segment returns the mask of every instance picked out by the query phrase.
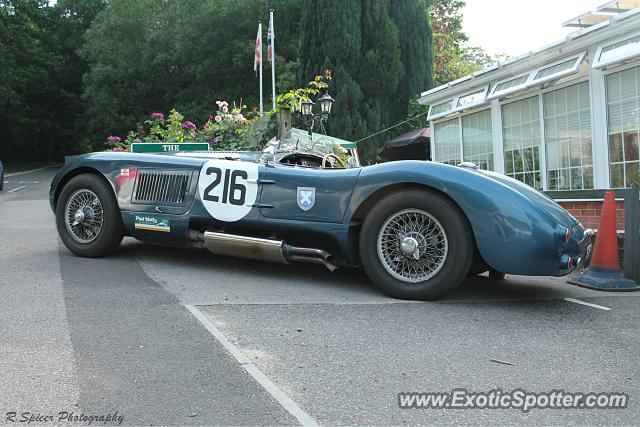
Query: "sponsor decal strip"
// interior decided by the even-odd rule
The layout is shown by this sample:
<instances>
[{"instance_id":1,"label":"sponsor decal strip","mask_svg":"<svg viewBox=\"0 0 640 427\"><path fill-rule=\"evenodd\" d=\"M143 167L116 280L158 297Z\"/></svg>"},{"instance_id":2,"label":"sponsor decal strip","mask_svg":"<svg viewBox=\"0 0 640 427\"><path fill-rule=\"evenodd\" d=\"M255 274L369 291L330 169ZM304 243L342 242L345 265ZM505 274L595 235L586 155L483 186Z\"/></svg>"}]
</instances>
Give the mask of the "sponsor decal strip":
<instances>
[{"instance_id":1,"label":"sponsor decal strip","mask_svg":"<svg viewBox=\"0 0 640 427\"><path fill-rule=\"evenodd\" d=\"M135 218L134 228L138 230L156 231L163 232L171 232L170 224L170 220L168 218L151 215L136 215Z\"/></svg>"},{"instance_id":2,"label":"sponsor decal strip","mask_svg":"<svg viewBox=\"0 0 640 427\"><path fill-rule=\"evenodd\" d=\"M135 227L135 229L143 230L156 231L166 232L170 232L170 228L168 227L157 226L149 225L137 224L136 222Z\"/></svg>"}]
</instances>

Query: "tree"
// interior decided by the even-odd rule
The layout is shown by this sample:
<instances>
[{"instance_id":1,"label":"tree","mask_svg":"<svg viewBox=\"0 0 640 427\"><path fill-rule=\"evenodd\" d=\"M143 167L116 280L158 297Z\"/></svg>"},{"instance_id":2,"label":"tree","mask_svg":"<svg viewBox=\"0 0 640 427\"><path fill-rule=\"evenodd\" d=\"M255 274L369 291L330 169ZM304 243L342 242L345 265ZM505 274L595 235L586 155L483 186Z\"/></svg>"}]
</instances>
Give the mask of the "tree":
<instances>
[{"instance_id":1,"label":"tree","mask_svg":"<svg viewBox=\"0 0 640 427\"><path fill-rule=\"evenodd\" d=\"M468 36L463 32L462 26L463 18L462 11L466 2L462 0L431 0L425 5L428 9L432 27L435 55L433 73L436 86L441 85L477 71L498 60L505 59L505 55L490 56L482 48L473 46L469 47L465 45L469 40Z\"/></svg>"},{"instance_id":2,"label":"tree","mask_svg":"<svg viewBox=\"0 0 640 427\"><path fill-rule=\"evenodd\" d=\"M346 139L356 140L382 130L400 120L406 115L409 99L416 91L424 90L430 85L431 55L430 31L424 7L420 0L408 0L401 2L386 0L348 0L337 2L327 0L307 1L303 3L300 41L300 70L299 79L301 83L328 68L333 70L333 80L330 88L336 99L333 116L329 126L331 133ZM367 159L375 159L377 148L385 137L369 139L359 146L360 155Z\"/></svg>"},{"instance_id":3,"label":"tree","mask_svg":"<svg viewBox=\"0 0 640 427\"><path fill-rule=\"evenodd\" d=\"M258 19L268 20L268 10L262 6L257 8L254 0L239 0L232 2L224 0L186 0L174 2L111 0L110 5L97 18L88 32L83 52L91 67L85 78L84 97L93 135L97 140L108 134L122 134L137 121L143 121L151 111L168 111L174 107L201 126L215 108L215 100L225 100L255 106L258 102L258 80L253 71L253 53ZM301 9L297 0L271 0L268 5L276 10L276 64L278 68L278 92L286 91L295 84L293 69L297 68L298 28ZM268 64L265 60L265 105L270 105L270 84ZM266 24L263 38L266 42Z\"/></svg>"},{"instance_id":4,"label":"tree","mask_svg":"<svg viewBox=\"0 0 640 427\"><path fill-rule=\"evenodd\" d=\"M0 157L13 162L23 162L35 160L60 159L63 154L80 152L84 149L83 142L75 128L82 111L79 95L81 83L82 69L77 67L75 51L82 37L83 28L74 22L77 16L69 13L60 13L62 7L51 7L45 0L0 0L0 66L2 70L0 82Z\"/></svg>"}]
</instances>

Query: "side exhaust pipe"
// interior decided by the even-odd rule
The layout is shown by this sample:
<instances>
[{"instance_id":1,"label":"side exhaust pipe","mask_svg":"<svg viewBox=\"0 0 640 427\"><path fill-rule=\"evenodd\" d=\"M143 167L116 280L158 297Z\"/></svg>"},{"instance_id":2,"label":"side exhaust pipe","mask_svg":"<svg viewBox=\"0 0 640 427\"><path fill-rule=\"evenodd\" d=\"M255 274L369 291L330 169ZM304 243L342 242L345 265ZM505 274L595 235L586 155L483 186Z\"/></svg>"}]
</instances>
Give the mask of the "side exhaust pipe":
<instances>
[{"instance_id":1,"label":"side exhaust pipe","mask_svg":"<svg viewBox=\"0 0 640 427\"><path fill-rule=\"evenodd\" d=\"M193 247L208 249L211 253L285 264L293 262L303 262L321 264L327 267L330 271L334 271L337 267L329 261L330 254L320 249L304 248L288 245L282 241L206 231L204 233L190 230L188 235Z\"/></svg>"}]
</instances>

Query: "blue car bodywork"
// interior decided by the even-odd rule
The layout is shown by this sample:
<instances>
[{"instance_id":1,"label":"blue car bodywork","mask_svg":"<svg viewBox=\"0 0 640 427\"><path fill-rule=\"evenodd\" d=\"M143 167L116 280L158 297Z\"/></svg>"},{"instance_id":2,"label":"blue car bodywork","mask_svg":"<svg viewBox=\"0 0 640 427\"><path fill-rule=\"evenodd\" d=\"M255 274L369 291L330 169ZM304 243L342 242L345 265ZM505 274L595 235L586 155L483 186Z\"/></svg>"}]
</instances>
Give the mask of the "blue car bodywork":
<instances>
[{"instance_id":1,"label":"blue car bodywork","mask_svg":"<svg viewBox=\"0 0 640 427\"><path fill-rule=\"evenodd\" d=\"M74 176L85 173L97 174L113 189L127 234L143 241L187 248L194 246L193 233L207 230L267 239L276 237L292 245L320 249L331 255L331 263L340 267L357 267L361 265L357 245L361 225L371 207L385 195L414 188L423 188L443 194L459 207L468 222L475 240L477 262L506 274L557 276L569 273L585 257L587 242L584 230L578 221L553 201L525 184L496 173L423 161L401 161L362 167L335 169L311 168L259 161L259 153L183 155L155 155L105 152L86 155L69 162L54 177L50 190L50 202L54 213L63 187ZM225 184L230 176L222 177L225 167L240 167L239 177L254 186L255 198L248 207L235 206L232 216L244 208L239 218L220 219L203 200L246 196ZM150 180L155 174L177 174L184 179L184 196L164 202L141 198L141 179ZM203 182L206 172L225 185L224 193L207 192ZM300 201L309 195L314 196L312 207L308 209ZM249 178L253 170L257 171L257 179Z\"/></svg>"}]
</instances>

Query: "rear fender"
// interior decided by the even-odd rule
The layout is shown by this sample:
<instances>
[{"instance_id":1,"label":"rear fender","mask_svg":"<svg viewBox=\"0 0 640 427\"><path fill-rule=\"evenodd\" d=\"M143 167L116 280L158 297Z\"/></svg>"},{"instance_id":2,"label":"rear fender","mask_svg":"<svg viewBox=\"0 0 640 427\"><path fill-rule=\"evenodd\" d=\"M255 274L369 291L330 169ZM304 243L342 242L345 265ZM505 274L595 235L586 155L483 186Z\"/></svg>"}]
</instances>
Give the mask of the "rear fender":
<instances>
[{"instance_id":1,"label":"rear fender","mask_svg":"<svg viewBox=\"0 0 640 427\"><path fill-rule=\"evenodd\" d=\"M364 168L356 185L346 217L349 222L359 222L355 212L362 212L361 206L377 201L376 197L389 191L400 191L407 185L416 185L440 192L447 196L462 210L472 229L480 255L492 269L511 274L538 275L553 275L557 273L558 261L555 252L554 228L558 225L551 215L546 214L543 208L531 202L531 200L508 186L475 171L436 163L415 161L405 161L387 163Z\"/></svg>"}]
</instances>

